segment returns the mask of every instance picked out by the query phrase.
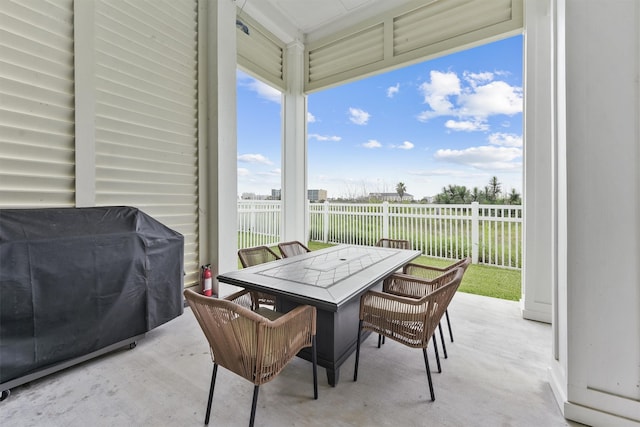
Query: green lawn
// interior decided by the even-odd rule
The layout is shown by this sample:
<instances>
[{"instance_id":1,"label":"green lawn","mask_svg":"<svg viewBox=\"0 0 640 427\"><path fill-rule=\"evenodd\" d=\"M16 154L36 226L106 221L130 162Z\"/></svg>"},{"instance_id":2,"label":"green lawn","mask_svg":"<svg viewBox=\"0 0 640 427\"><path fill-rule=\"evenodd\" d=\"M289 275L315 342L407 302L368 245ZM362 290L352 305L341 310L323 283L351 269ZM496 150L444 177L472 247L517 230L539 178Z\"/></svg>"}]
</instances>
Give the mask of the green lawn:
<instances>
[{"instance_id":1,"label":"green lawn","mask_svg":"<svg viewBox=\"0 0 640 427\"><path fill-rule=\"evenodd\" d=\"M463 292L480 295L515 301L519 300L521 296L521 271L494 267L489 266L472 264L466 271L461 285L459 290ZM442 267L451 263L452 261L422 256L417 259L414 262L425 265L430 265ZM312 251L332 246L332 244L327 244L316 242L309 242L308 246ZM277 246L271 248L277 253L279 253Z\"/></svg>"},{"instance_id":2,"label":"green lawn","mask_svg":"<svg viewBox=\"0 0 640 427\"><path fill-rule=\"evenodd\" d=\"M520 299L521 295L521 271L482 265L471 264L466 271L459 289L460 291L468 293L516 301ZM420 264L442 267L451 263L452 261L421 256L413 262Z\"/></svg>"}]
</instances>

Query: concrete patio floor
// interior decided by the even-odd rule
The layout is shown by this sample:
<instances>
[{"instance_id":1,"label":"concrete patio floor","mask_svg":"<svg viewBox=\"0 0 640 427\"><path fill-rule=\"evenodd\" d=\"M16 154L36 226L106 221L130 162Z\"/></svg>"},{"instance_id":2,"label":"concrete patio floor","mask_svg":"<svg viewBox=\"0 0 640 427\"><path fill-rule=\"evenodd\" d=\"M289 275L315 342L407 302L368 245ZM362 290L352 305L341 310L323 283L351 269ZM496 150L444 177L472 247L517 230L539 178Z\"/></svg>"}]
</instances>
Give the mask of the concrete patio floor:
<instances>
[{"instance_id":1,"label":"concrete patio floor","mask_svg":"<svg viewBox=\"0 0 640 427\"><path fill-rule=\"evenodd\" d=\"M379 350L374 335L362 344L358 382L353 382L354 354L342 366L339 384L334 389L328 385L324 369L319 367L319 400L313 400L311 363L296 357L275 380L261 387L255 425L269 426L580 426L564 419L555 401L547 379L547 367L551 354L551 331L549 325L521 319L519 303L460 293L451 302L450 311L455 343L447 341L449 358L442 360L443 373L432 373L437 401L430 401L421 350L408 348L390 340ZM183 315L148 333L133 350L120 350L13 389L9 398L0 403L0 426L197 426L203 424L212 365L205 339L190 310L186 309ZM248 426L253 385L221 368L215 390L210 426ZM435 372L433 349L429 348L431 368Z\"/></svg>"}]
</instances>

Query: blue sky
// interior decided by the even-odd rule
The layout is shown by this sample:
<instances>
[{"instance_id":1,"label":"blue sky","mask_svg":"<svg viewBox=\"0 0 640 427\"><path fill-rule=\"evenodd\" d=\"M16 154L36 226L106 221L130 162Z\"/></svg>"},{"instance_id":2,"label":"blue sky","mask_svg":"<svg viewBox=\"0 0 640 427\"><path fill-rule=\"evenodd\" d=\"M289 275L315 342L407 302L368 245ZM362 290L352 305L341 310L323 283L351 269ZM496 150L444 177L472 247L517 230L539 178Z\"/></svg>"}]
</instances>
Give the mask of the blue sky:
<instances>
[{"instance_id":1,"label":"blue sky","mask_svg":"<svg viewBox=\"0 0 640 427\"><path fill-rule=\"evenodd\" d=\"M492 176L497 176L505 193L512 188L522 194L522 119L523 101L522 78L522 35L492 43L308 95L308 187L326 189L330 198L361 196L373 192L394 192L397 182L404 182L408 192L418 199L439 193L444 186L451 184L483 188ZM272 188L280 188L281 162L281 105L278 91L239 71L238 76L238 193L270 194Z\"/></svg>"}]
</instances>

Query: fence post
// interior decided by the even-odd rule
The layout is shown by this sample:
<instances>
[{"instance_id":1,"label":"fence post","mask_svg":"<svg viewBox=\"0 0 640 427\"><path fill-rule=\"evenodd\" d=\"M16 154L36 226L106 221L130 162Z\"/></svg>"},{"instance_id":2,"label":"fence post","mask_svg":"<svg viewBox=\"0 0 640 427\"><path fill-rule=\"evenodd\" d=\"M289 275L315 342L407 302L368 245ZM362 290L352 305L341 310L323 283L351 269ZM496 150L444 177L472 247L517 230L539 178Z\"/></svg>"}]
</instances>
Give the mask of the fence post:
<instances>
[{"instance_id":1,"label":"fence post","mask_svg":"<svg viewBox=\"0 0 640 427\"><path fill-rule=\"evenodd\" d=\"M471 218L472 225L472 229L471 233L472 237L472 263L477 265L479 254L479 202L472 202L472 220Z\"/></svg>"},{"instance_id":2,"label":"fence post","mask_svg":"<svg viewBox=\"0 0 640 427\"><path fill-rule=\"evenodd\" d=\"M329 230L329 202L325 200L323 204L323 241L324 243L328 243Z\"/></svg>"},{"instance_id":3,"label":"fence post","mask_svg":"<svg viewBox=\"0 0 640 427\"><path fill-rule=\"evenodd\" d=\"M389 213L389 202L385 200L382 204L383 208L383 216L382 220L383 224L382 234L382 238L389 238L389 224L390 220Z\"/></svg>"},{"instance_id":4,"label":"fence post","mask_svg":"<svg viewBox=\"0 0 640 427\"><path fill-rule=\"evenodd\" d=\"M251 200L250 215L250 229L252 234L254 234L258 232L256 228L257 224L256 225L257 208L255 204L255 200Z\"/></svg>"}]
</instances>

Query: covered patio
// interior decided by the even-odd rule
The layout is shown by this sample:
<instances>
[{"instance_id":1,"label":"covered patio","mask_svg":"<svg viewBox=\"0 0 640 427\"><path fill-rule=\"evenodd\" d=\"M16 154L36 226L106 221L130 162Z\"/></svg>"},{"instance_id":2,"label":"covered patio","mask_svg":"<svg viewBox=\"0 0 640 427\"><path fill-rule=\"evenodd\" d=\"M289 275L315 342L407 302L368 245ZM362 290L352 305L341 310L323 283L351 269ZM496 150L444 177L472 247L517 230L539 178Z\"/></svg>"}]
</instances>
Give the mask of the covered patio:
<instances>
[{"instance_id":1,"label":"covered patio","mask_svg":"<svg viewBox=\"0 0 640 427\"><path fill-rule=\"evenodd\" d=\"M525 104L524 157L523 293L520 304L461 294L453 299L452 313L456 337L442 374L434 374L436 402L428 402L421 354L391 343L378 351L370 338L364 345L358 383L349 380L352 363L346 362L339 387L330 390L323 375L319 400L313 402L309 364L299 359L261 392L257 420L260 425L567 425L565 418L599 426L638 426L640 422L640 130L640 2L633 0L319 0L200 0L142 1L66 0L22 2L0 1L3 36L0 40L0 208L134 206L185 236L185 287L197 286L199 266L212 263L214 275L237 269L237 208L236 73L239 66L282 90L282 240L306 239L306 94L517 33L524 33ZM0 423L4 426L45 425L201 425L212 366L204 338L188 309L181 317L150 332L134 351L118 352L16 388L0 405ZM252 386L225 372L214 399L215 425L247 425ZM301 19L323 18L314 27L286 18L297 10ZM328 3L345 8L333 16L320 15ZM604 201L617 201L604 210Z\"/></svg>"},{"instance_id":2,"label":"covered patio","mask_svg":"<svg viewBox=\"0 0 640 427\"><path fill-rule=\"evenodd\" d=\"M323 367L319 369L319 400L312 400L311 364L296 357L278 377L261 388L255 424L267 426L368 426L413 426L426 425L449 426L580 426L563 418L548 382L548 358L551 340L551 327L547 324L522 319L518 303L459 292L452 301L451 312L455 343L448 342L449 358L442 360L443 373L436 374L432 348L428 350L431 358L436 398L435 402L430 401L421 352L390 341L377 350L375 337L370 337L363 343L358 382L352 382L354 355L343 365L340 383L334 388L328 386ZM212 366L205 338L188 307L183 315L152 331L132 350L124 349L14 389L9 399L2 403L2 423L5 427L36 425L59 426L92 426L137 425L180 426L202 425ZM253 384L221 368L214 393L211 426L244 426L248 424Z\"/></svg>"}]
</instances>

